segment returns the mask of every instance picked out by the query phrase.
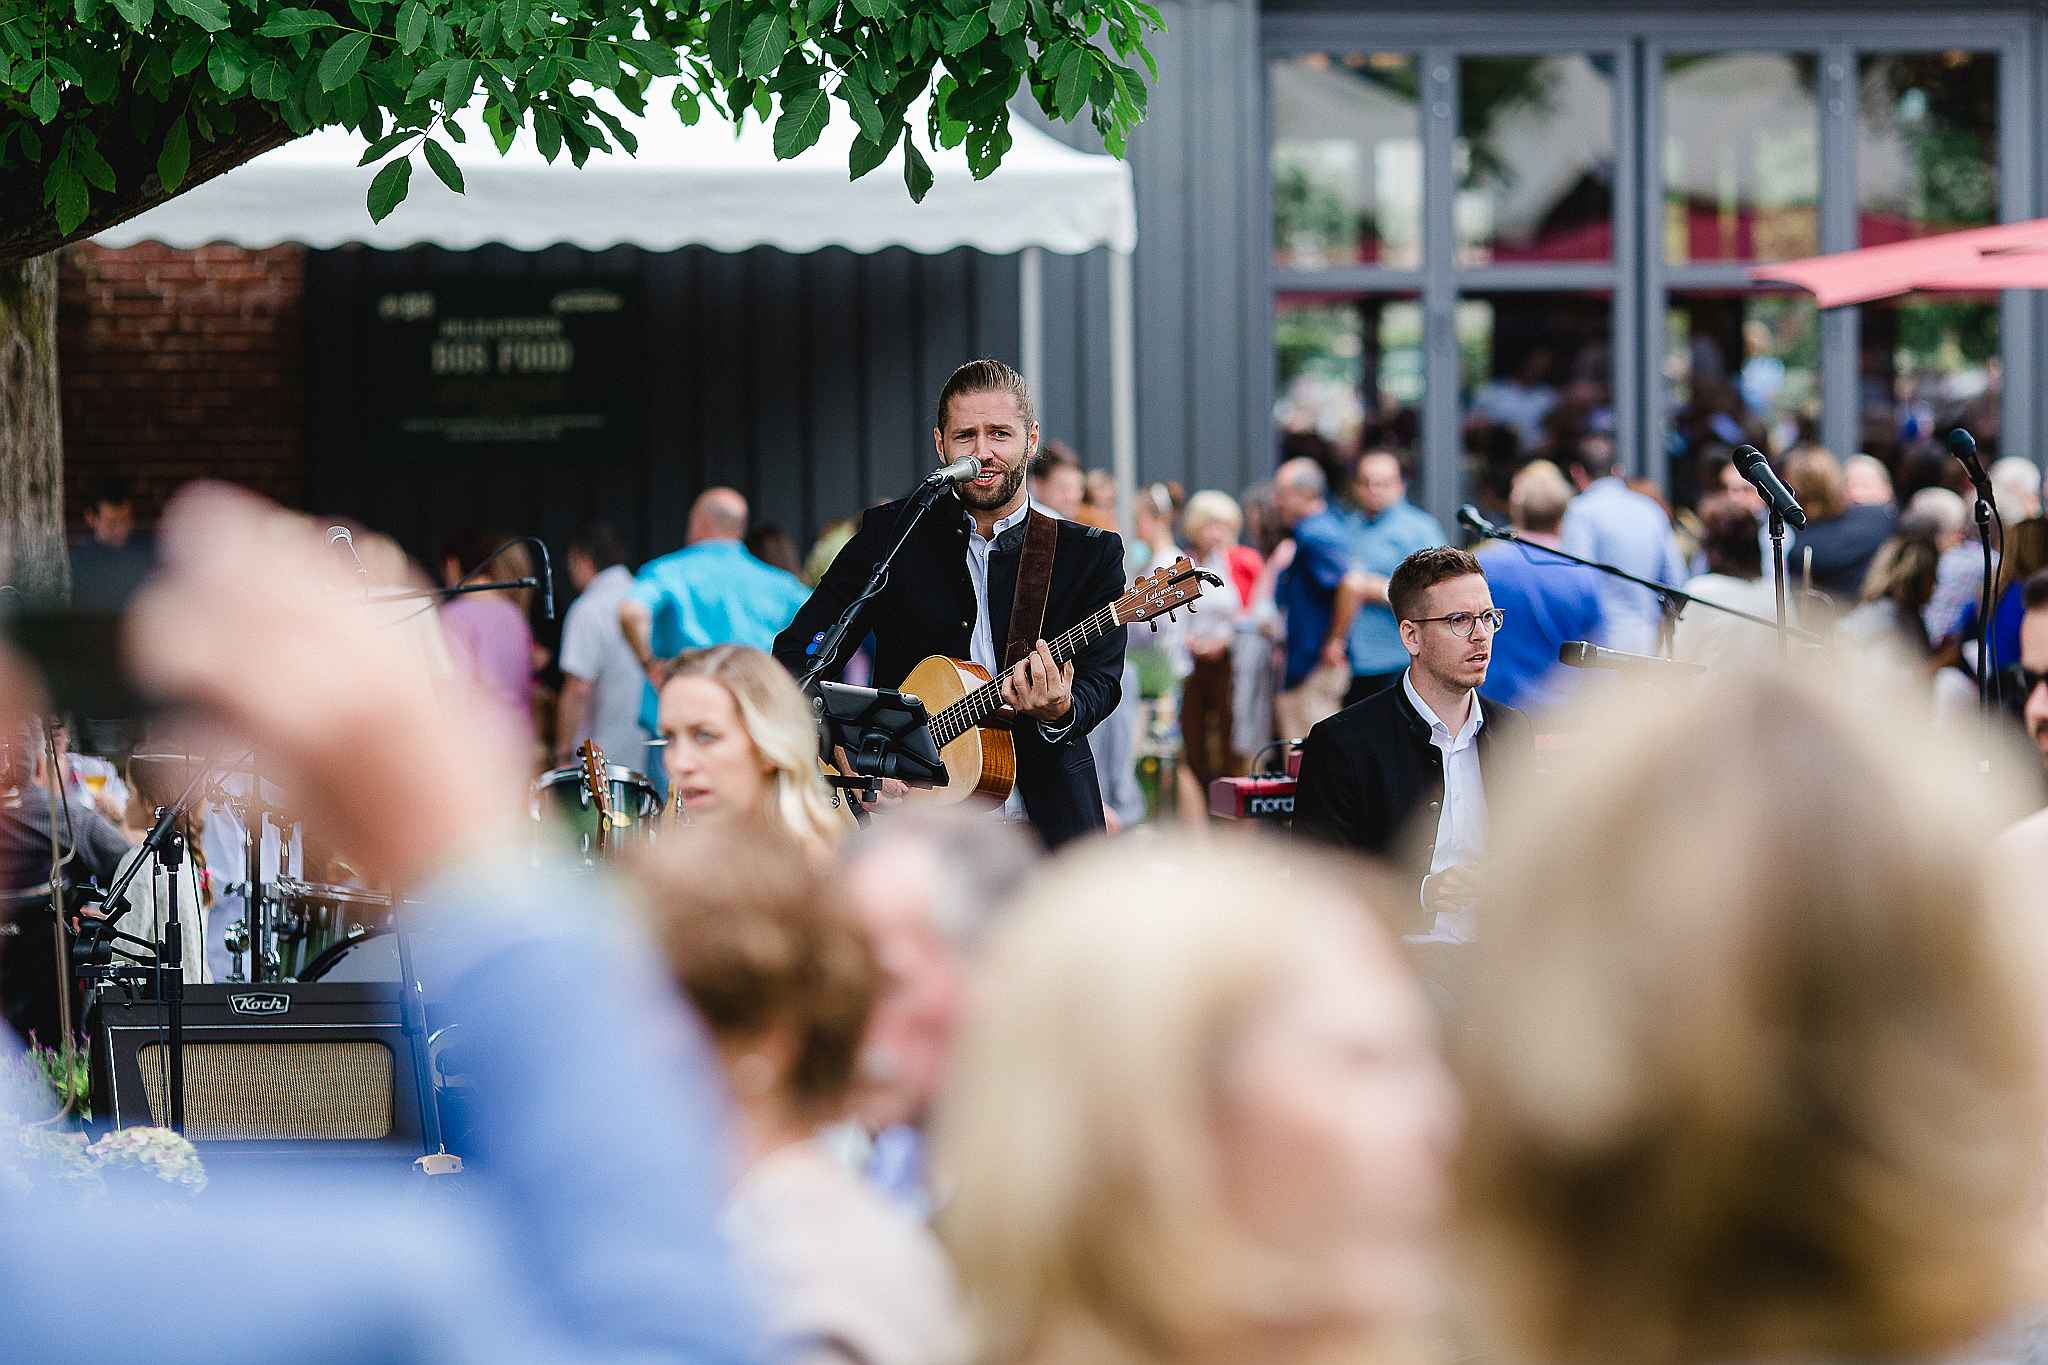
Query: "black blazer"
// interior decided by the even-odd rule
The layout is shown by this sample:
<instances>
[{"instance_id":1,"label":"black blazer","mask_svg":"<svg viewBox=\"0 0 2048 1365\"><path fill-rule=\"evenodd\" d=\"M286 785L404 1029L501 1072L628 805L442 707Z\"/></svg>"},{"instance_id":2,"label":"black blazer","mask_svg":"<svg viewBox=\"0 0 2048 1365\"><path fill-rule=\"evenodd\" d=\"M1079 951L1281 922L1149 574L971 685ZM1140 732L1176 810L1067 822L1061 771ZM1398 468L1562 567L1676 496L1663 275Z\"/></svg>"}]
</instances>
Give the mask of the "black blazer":
<instances>
[{"instance_id":1,"label":"black blazer","mask_svg":"<svg viewBox=\"0 0 2048 1365\"><path fill-rule=\"evenodd\" d=\"M1406 846L1400 843L1412 819L1440 812L1444 785L1441 751L1431 742L1429 726L1398 683L1327 718L1312 729L1305 741L1297 786L1293 827L1298 833L1385 859L1417 883L1430 867L1436 832L1435 819L1419 822L1418 838ZM1491 787L1504 764L1520 761L1533 750L1533 732L1524 712L1482 697L1485 718L1476 740L1483 783Z\"/></svg>"},{"instance_id":2,"label":"black blazer","mask_svg":"<svg viewBox=\"0 0 2048 1365\"><path fill-rule=\"evenodd\" d=\"M967 564L966 510L949 492L930 510L896 558L886 588L863 611L849 638L856 641L872 630L876 641L875 678L880 686L895 686L928 654L967 659L977 606ZM1047 846L1055 846L1104 827L1101 796L1087 735L1119 702L1126 632L1118 627L1077 654L1072 689L1073 725L1056 744L1047 742L1029 720L1015 726L1019 792L1028 816ZM811 597L774 644L774 656L795 674L804 672L809 648L863 588L875 562L893 542L905 502L870 509ZM1122 544L1118 535L1061 519L1042 636L1051 641L1125 592ZM988 589L991 631L998 654L1005 647L1024 530L1021 522L1000 536L990 555ZM837 665L824 676L838 677Z\"/></svg>"}]
</instances>

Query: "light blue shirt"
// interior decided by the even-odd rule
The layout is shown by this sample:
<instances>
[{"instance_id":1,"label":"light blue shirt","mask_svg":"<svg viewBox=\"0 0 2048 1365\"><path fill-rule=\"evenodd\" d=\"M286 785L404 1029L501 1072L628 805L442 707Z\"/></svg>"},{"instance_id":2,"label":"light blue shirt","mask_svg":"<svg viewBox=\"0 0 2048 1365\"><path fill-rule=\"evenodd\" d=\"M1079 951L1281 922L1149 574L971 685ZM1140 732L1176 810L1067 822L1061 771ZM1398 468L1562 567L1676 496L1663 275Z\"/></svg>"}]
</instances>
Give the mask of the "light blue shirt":
<instances>
[{"instance_id":1,"label":"light blue shirt","mask_svg":"<svg viewBox=\"0 0 2048 1365\"><path fill-rule=\"evenodd\" d=\"M1417 551L1448 543L1442 525L1431 515L1403 499L1375 517L1355 507L1346 507L1337 514L1355 543L1354 559L1365 573L1388 578L1403 560ZM1391 608L1386 603L1365 603L1355 614L1347 640L1351 671L1355 675L1392 673L1406 668L1410 661Z\"/></svg>"},{"instance_id":2,"label":"light blue shirt","mask_svg":"<svg viewBox=\"0 0 2048 1365\"><path fill-rule=\"evenodd\" d=\"M1687 578L1667 514L1656 501L1631 489L1617 476L1598 479L1568 504L1561 528L1562 549L1572 554L1676 587ZM1602 645L1639 653L1657 653L1662 613L1655 592L1603 574L1598 587L1604 621Z\"/></svg>"},{"instance_id":3,"label":"light blue shirt","mask_svg":"<svg viewBox=\"0 0 2048 1365\"><path fill-rule=\"evenodd\" d=\"M119 1258L105 1262L105 1229L44 1180L25 1191L0 1178L0 1220L17 1234L0 1241L0 1272L13 1293L0 1356L17 1361L61 1360L77 1354L82 1334L147 1341L150 1360L168 1365L252 1365L275 1360L420 1365L684 1361L692 1365L746 1365L764 1358L760 1335L717 1223L732 1169L722 1088L708 1047L658 966L661 959L603 876L537 871L509 847L449 871L403 912L415 920L417 968L427 999L453 1023L448 1046L463 1048L477 1126L490 1134L489 1166L436 1189L402 1169L397 1190L323 1175L316 1162L282 1161L255 1186L216 1185L186 1209L123 1220ZM630 1103L622 1104L619 1077L630 1077ZM89 1262L116 1277L78 1273ZM16 1048L0 1029L0 1053Z\"/></svg>"},{"instance_id":4,"label":"light blue shirt","mask_svg":"<svg viewBox=\"0 0 2048 1365\"><path fill-rule=\"evenodd\" d=\"M810 595L800 579L753 556L736 540L703 541L648 562L639 571L631 595L652 612L649 646L656 658L670 658L685 651L723 644L740 644L767 650ZM644 687L639 721L651 734L656 731L657 699L653 686Z\"/></svg>"}]
</instances>

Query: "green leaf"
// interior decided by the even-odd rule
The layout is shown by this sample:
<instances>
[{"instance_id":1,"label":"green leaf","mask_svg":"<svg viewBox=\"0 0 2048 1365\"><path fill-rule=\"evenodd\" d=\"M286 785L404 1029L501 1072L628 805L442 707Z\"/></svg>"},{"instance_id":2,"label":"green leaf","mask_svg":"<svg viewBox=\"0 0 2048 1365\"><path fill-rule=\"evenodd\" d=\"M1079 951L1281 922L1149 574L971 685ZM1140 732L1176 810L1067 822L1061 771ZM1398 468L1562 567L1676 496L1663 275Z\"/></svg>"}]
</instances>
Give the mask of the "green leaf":
<instances>
[{"instance_id":1,"label":"green leaf","mask_svg":"<svg viewBox=\"0 0 2048 1365\"><path fill-rule=\"evenodd\" d=\"M80 169L89 183L102 191L111 192L117 187L112 167L98 150L96 138L91 133L84 133L75 146L74 162Z\"/></svg>"},{"instance_id":2,"label":"green leaf","mask_svg":"<svg viewBox=\"0 0 2048 1365\"><path fill-rule=\"evenodd\" d=\"M172 11L189 19L208 32L218 32L227 29L230 24L229 12L225 0L166 0Z\"/></svg>"},{"instance_id":3,"label":"green leaf","mask_svg":"<svg viewBox=\"0 0 2048 1365\"><path fill-rule=\"evenodd\" d=\"M775 124L773 138L774 154L778 160L786 160L796 156L815 145L830 119L830 98L823 89L815 87L783 96L781 116Z\"/></svg>"},{"instance_id":4,"label":"green leaf","mask_svg":"<svg viewBox=\"0 0 2048 1365\"><path fill-rule=\"evenodd\" d=\"M849 180L858 180L883 163L891 150L891 143L882 143L860 136L851 143L849 154Z\"/></svg>"},{"instance_id":5,"label":"green leaf","mask_svg":"<svg viewBox=\"0 0 2048 1365\"><path fill-rule=\"evenodd\" d=\"M552 163L561 150L563 138L561 121L551 109L537 107L533 117L536 145L546 161Z\"/></svg>"},{"instance_id":6,"label":"green leaf","mask_svg":"<svg viewBox=\"0 0 2048 1365\"><path fill-rule=\"evenodd\" d=\"M430 136L423 145L426 161L441 181L451 190L459 194L464 193L464 183L461 171L451 154Z\"/></svg>"},{"instance_id":7,"label":"green leaf","mask_svg":"<svg viewBox=\"0 0 2048 1365\"><path fill-rule=\"evenodd\" d=\"M621 39L618 43L634 60L641 70L657 76L675 76L680 74L681 67L674 50L659 43L634 39Z\"/></svg>"},{"instance_id":8,"label":"green leaf","mask_svg":"<svg viewBox=\"0 0 2048 1365\"><path fill-rule=\"evenodd\" d=\"M411 164L409 158L400 158L387 163L372 180L367 195L368 210L374 222L382 222L405 198L408 191Z\"/></svg>"},{"instance_id":9,"label":"green leaf","mask_svg":"<svg viewBox=\"0 0 2048 1365\"><path fill-rule=\"evenodd\" d=\"M159 152L156 165L158 177L166 193L176 193L183 183L190 162L190 131L185 117L181 115L169 128Z\"/></svg>"},{"instance_id":10,"label":"green leaf","mask_svg":"<svg viewBox=\"0 0 2048 1365\"><path fill-rule=\"evenodd\" d=\"M882 143L885 121L872 93L849 73L840 85L839 92L845 100L862 136L875 143Z\"/></svg>"},{"instance_id":11,"label":"green leaf","mask_svg":"<svg viewBox=\"0 0 2048 1365\"><path fill-rule=\"evenodd\" d=\"M1092 68L1088 49L1078 45L1068 45L1054 88L1054 103L1062 119L1071 120L1079 113L1086 95Z\"/></svg>"},{"instance_id":12,"label":"green leaf","mask_svg":"<svg viewBox=\"0 0 2048 1365\"><path fill-rule=\"evenodd\" d=\"M460 123L454 120L447 120L442 125L443 130L450 136L451 140L459 144L466 144L467 137Z\"/></svg>"},{"instance_id":13,"label":"green leaf","mask_svg":"<svg viewBox=\"0 0 2048 1365\"><path fill-rule=\"evenodd\" d=\"M421 0L407 0L401 7L396 21L401 53L409 55L416 51L427 36L429 25L429 14Z\"/></svg>"},{"instance_id":14,"label":"green leaf","mask_svg":"<svg viewBox=\"0 0 2048 1365\"><path fill-rule=\"evenodd\" d=\"M903 139L905 182L913 202L921 203L933 184L933 173L924 156L915 144L914 138L906 132Z\"/></svg>"},{"instance_id":15,"label":"green leaf","mask_svg":"<svg viewBox=\"0 0 2048 1365\"><path fill-rule=\"evenodd\" d=\"M528 0L501 0L499 11L501 26L508 35L524 32L530 14Z\"/></svg>"},{"instance_id":16,"label":"green leaf","mask_svg":"<svg viewBox=\"0 0 2048 1365\"><path fill-rule=\"evenodd\" d=\"M784 17L778 10L770 9L757 16L748 27L741 46L741 73L747 77L759 78L777 69L789 47L789 31Z\"/></svg>"},{"instance_id":17,"label":"green leaf","mask_svg":"<svg viewBox=\"0 0 2048 1365\"><path fill-rule=\"evenodd\" d=\"M957 23L949 23L943 28L942 50L949 55L956 55L977 46L988 34L988 17L985 12L977 10Z\"/></svg>"},{"instance_id":18,"label":"green leaf","mask_svg":"<svg viewBox=\"0 0 2048 1365\"><path fill-rule=\"evenodd\" d=\"M204 34L194 33L189 35L173 50L170 60L171 74L182 77L207 62L211 49L211 41Z\"/></svg>"},{"instance_id":19,"label":"green leaf","mask_svg":"<svg viewBox=\"0 0 2048 1365\"><path fill-rule=\"evenodd\" d=\"M320 30L340 28L338 21L324 13L315 10L287 8L273 12L262 26L256 30L257 36L274 37L288 37Z\"/></svg>"},{"instance_id":20,"label":"green leaf","mask_svg":"<svg viewBox=\"0 0 2048 1365\"><path fill-rule=\"evenodd\" d=\"M153 19L155 10L155 0L113 0L116 11L134 29L141 30Z\"/></svg>"},{"instance_id":21,"label":"green leaf","mask_svg":"<svg viewBox=\"0 0 2048 1365\"><path fill-rule=\"evenodd\" d=\"M216 42L208 58L207 65L209 78L223 94L231 95L240 90L247 77L247 71L239 57L224 43Z\"/></svg>"},{"instance_id":22,"label":"green leaf","mask_svg":"<svg viewBox=\"0 0 2048 1365\"><path fill-rule=\"evenodd\" d=\"M839 0L808 0L806 7L805 14L807 24L814 29L834 13Z\"/></svg>"},{"instance_id":23,"label":"green leaf","mask_svg":"<svg viewBox=\"0 0 2048 1365\"><path fill-rule=\"evenodd\" d=\"M393 150L405 142L419 136L419 129L401 129L376 139L370 143L359 159L357 166L366 166L385 157Z\"/></svg>"},{"instance_id":24,"label":"green leaf","mask_svg":"<svg viewBox=\"0 0 2048 1365\"><path fill-rule=\"evenodd\" d=\"M409 104L425 98L444 85L452 59L443 59L423 67L414 75L403 96L403 102Z\"/></svg>"},{"instance_id":25,"label":"green leaf","mask_svg":"<svg viewBox=\"0 0 2048 1365\"><path fill-rule=\"evenodd\" d=\"M273 56L265 59L252 73L250 79L250 92L257 99L274 103L281 102L288 98L290 85L290 74L280 60Z\"/></svg>"},{"instance_id":26,"label":"green leaf","mask_svg":"<svg viewBox=\"0 0 2048 1365\"><path fill-rule=\"evenodd\" d=\"M89 196L86 182L83 176L67 162L53 166L50 179L55 192L56 220L60 233L68 235L82 224L88 212Z\"/></svg>"},{"instance_id":27,"label":"green leaf","mask_svg":"<svg viewBox=\"0 0 2048 1365\"><path fill-rule=\"evenodd\" d=\"M351 32L345 34L327 49L319 64L318 77L321 90L331 92L337 90L354 78L361 68L366 56L370 39L367 33Z\"/></svg>"},{"instance_id":28,"label":"green leaf","mask_svg":"<svg viewBox=\"0 0 2048 1365\"><path fill-rule=\"evenodd\" d=\"M989 24L998 35L1007 35L1021 26L1028 13L1027 0L991 0L988 15Z\"/></svg>"},{"instance_id":29,"label":"green leaf","mask_svg":"<svg viewBox=\"0 0 2048 1365\"><path fill-rule=\"evenodd\" d=\"M711 16L705 31L706 51L715 70L729 79L739 73L739 45L740 31L738 23L740 0L726 0Z\"/></svg>"},{"instance_id":30,"label":"green leaf","mask_svg":"<svg viewBox=\"0 0 2048 1365\"><path fill-rule=\"evenodd\" d=\"M57 82L45 73L32 88L30 96L30 108L40 122L46 125L53 121L59 109L59 94Z\"/></svg>"},{"instance_id":31,"label":"green leaf","mask_svg":"<svg viewBox=\"0 0 2048 1365\"><path fill-rule=\"evenodd\" d=\"M701 119L702 107L701 97L694 88L678 83L672 90L671 103L685 126L693 126Z\"/></svg>"},{"instance_id":32,"label":"green leaf","mask_svg":"<svg viewBox=\"0 0 2048 1365\"><path fill-rule=\"evenodd\" d=\"M442 96L444 110L453 111L466 106L473 94L476 77L475 64L467 59L457 59L451 63Z\"/></svg>"},{"instance_id":33,"label":"green leaf","mask_svg":"<svg viewBox=\"0 0 2048 1365\"><path fill-rule=\"evenodd\" d=\"M484 112L484 122L500 154L508 152L516 135L517 125L509 121L502 106L494 102L487 102Z\"/></svg>"}]
</instances>

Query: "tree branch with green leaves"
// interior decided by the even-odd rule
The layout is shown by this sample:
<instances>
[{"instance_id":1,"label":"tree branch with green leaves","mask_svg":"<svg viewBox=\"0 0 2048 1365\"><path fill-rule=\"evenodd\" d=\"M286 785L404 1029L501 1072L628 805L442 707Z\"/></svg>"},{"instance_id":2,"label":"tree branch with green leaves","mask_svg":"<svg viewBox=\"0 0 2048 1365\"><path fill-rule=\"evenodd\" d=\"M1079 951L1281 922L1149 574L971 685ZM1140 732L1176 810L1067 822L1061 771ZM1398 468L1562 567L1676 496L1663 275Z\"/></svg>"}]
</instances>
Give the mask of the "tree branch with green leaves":
<instances>
[{"instance_id":1,"label":"tree branch with green leaves","mask_svg":"<svg viewBox=\"0 0 2048 1365\"><path fill-rule=\"evenodd\" d=\"M1145 40L1164 23L1145 0L728 0L672 8L642 0L332 0L307 5L255 0L0 0L0 264L23 260L115 224L303 133L340 124L364 138L363 165L382 162L367 192L367 212L380 221L406 199L415 157L453 191L462 192L463 113L481 102L481 122L501 154L525 127L546 159L638 150L633 121L650 116L649 94L666 90L669 108L653 112L694 124L706 114L772 124L775 156L786 160L814 146L840 105L857 129L847 167L853 179L875 170L901 142L906 192L920 201L933 184L926 148L963 148L976 179L994 172L1011 146L1010 103L1026 88L1046 115L1066 122L1087 116L1109 150L1121 156L1158 72ZM910 112L930 92L923 129L911 128ZM607 91L625 118L594 97Z\"/></svg>"}]
</instances>

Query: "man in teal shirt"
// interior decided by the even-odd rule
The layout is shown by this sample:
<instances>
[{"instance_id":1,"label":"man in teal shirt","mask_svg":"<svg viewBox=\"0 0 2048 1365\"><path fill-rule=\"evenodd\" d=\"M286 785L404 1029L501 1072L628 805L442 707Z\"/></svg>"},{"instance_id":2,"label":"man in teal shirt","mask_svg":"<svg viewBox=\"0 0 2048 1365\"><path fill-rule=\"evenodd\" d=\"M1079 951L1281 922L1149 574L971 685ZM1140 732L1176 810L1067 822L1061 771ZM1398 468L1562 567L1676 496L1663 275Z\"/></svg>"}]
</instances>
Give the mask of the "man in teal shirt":
<instances>
[{"instance_id":1,"label":"man in teal shirt","mask_svg":"<svg viewBox=\"0 0 2048 1365\"><path fill-rule=\"evenodd\" d=\"M1434 517L1406 500L1407 481L1400 457L1386 450L1372 450L1361 457L1354 471L1353 502L1339 513L1354 542L1354 558L1364 572L1369 593L1353 619L1347 640L1352 678L1344 703L1349 706L1397 682L1410 661L1387 597L1387 582L1394 569L1414 551L1448 544L1444 529Z\"/></svg>"},{"instance_id":2,"label":"man in teal shirt","mask_svg":"<svg viewBox=\"0 0 2048 1365\"><path fill-rule=\"evenodd\" d=\"M808 597L810 591L798 578L755 557L742 544L749 520L746 499L732 488L709 488L694 502L686 529L686 547L645 563L618 610L622 631L648 677L639 719L649 738L656 734L657 689L665 681L676 657L686 651L731 643L768 650ZM661 762L636 754L637 765L660 787L665 786Z\"/></svg>"}]
</instances>

